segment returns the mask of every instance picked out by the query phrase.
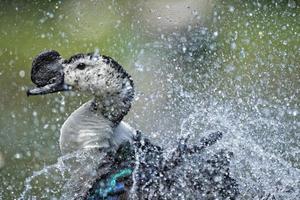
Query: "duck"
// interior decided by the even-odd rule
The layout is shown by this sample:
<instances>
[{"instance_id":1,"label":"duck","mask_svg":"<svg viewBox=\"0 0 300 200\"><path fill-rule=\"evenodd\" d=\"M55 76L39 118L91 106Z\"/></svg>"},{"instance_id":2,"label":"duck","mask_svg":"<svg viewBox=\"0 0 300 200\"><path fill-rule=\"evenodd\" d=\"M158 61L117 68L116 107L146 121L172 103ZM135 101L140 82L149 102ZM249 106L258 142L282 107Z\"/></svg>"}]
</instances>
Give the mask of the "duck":
<instances>
[{"instance_id":1,"label":"duck","mask_svg":"<svg viewBox=\"0 0 300 200\"><path fill-rule=\"evenodd\" d=\"M136 194L135 199L175 199L170 192L172 187L179 186L175 183L178 179L174 170L183 163L187 156L195 154L201 155L204 149L216 143L222 137L222 133L218 132L209 134L207 138L200 138L200 144L189 147L187 143L188 138L180 139L177 146L167 159L164 155L164 149L154 144L138 130L133 128L123 120L130 110L134 97L134 86L133 79L119 63L109 56L101 55L97 52L76 54L65 60L56 50L48 50L39 54L33 59L31 71L31 80L36 86L27 90L27 96L44 95L52 93L67 91L84 92L94 97L82 105L72 113L61 126L59 144L62 155L67 155L73 152L88 152L88 157L97 158L95 162L87 161L79 164L72 174L62 199L128 199L134 188ZM204 160L197 171L198 175L190 174L189 184L194 190L198 190L202 194L208 194L204 189L204 182L207 186L209 179L211 182L210 194L216 195L217 193L230 199L234 199L238 193L236 182L229 174L229 164L230 154L222 151L210 159ZM222 187L215 183L213 177L221 177L225 180ZM103 181L115 184L102 189ZM210 172L203 168L209 166ZM124 181L118 182L117 177ZM160 187L164 183L165 187Z\"/></svg>"}]
</instances>

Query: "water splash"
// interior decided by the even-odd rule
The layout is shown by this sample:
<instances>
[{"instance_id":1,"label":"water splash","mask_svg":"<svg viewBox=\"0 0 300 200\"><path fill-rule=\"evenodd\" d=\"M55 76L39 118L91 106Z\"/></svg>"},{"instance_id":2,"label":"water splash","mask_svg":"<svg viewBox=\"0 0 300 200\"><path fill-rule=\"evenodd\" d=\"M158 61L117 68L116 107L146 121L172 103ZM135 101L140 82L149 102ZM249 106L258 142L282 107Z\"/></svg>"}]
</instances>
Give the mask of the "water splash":
<instances>
[{"instance_id":1,"label":"water splash","mask_svg":"<svg viewBox=\"0 0 300 200\"><path fill-rule=\"evenodd\" d=\"M20 200L29 199L29 198L33 199L37 199L38 197L31 194L29 193L32 191L33 187L32 185L34 180L41 176L42 176L46 177L50 175L52 170L54 171L58 170L59 174L61 174L64 178L65 168L65 167L63 163L63 157L60 157L57 163L49 166L44 167L42 170L34 172L32 176L26 178L25 181L24 186L25 184L25 188L18 199Z\"/></svg>"},{"instance_id":2,"label":"water splash","mask_svg":"<svg viewBox=\"0 0 300 200\"><path fill-rule=\"evenodd\" d=\"M58 199L68 199L75 196L78 191L87 187L89 188L89 181L93 181L96 175L97 174L93 172L97 169L102 158L99 154L93 150L87 150L83 151L78 151L59 157L57 163L53 164L54 165L45 166L42 170L34 172L32 176L26 178L25 183L24 182L25 187L18 200L29 199L51 198Z\"/></svg>"},{"instance_id":3,"label":"water splash","mask_svg":"<svg viewBox=\"0 0 300 200\"><path fill-rule=\"evenodd\" d=\"M224 132L224 138L215 145L208 149L208 155L220 149L226 149L233 152L234 157L231 162L231 175L237 180L240 192L240 198L243 199L297 199L300 197L300 170L294 167L290 163L279 156L260 145L254 140L252 135L255 127L258 131L261 128L270 130L274 129L279 131L279 127L285 127L286 124L277 120L266 118L262 116L258 117L255 113L248 113L242 112L236 107L234 102L221 102L215 99L210 98L209 100L193 106L194 112L190 113L187 118L182 121L181 126L181 132L179 137L184 139L191 138L196 143L199 135L204 136L208 133L218 130ZM37 196L31 196L34 181L40 177L53 177L53 173L58 173L61 179L56 184L59 182L62 189L64 183L70 178L70 167L65 163L72 163L75 157L78 162L78 151L76 155L72 154L64 156L59 158L57 163L51 166L47 166L40 171L36 172L25 181L25 189L19 199L38 198ZM188 187L182 173L183 169L186 171L195 172L195 167L193 163L187 163L182 166L181 170L174 170L172 173L178 177L178 183L184 191L172 191L172 195L178 195L184 197L184 192L189 191ZM48 198L58 195L62 190L46 190L43 196ZM135 169L132 176L136 178L139 168L140 159L137 152ZM136 182L134 179L134 184L131 190L132 198L136 197ZM166 153L170 156L174 149L170 148ZM195 156L196 162L200 162L203 158ZM86 156L89 154L85 154L83 159L86 163ZM162 188L161 192L165 192ZM191 193L196 191L190 191Z\"/></svg>"},{"instance_id":4,"label":"water splash","mask_svg":"<svg viewBox=\"0 0 300 200\"><path fill-rule=\"evenodd\" d=\"M263 146L253 139L255 129L261 133L264 133L262 130L273 130L278 132L283 128L288 131L288 124L282 119L273 119L269 117L258 116L256 112L243 112L238 109L235 102L218 101L210 98L208 102L202 102L202 104L194 107L191 121L192 125L188 127L191 133L197 133L197 129L205 130L205 132L216 129L224 133L224 139L215 146L214 149L225 148L234 153L234 158L231 163L231 172L233 177L237 180L241 194L240 199L267 199L271 198L280 199L300 199L300 170L280 156L274 151ZM260 139L264 139L262 134ZM193 136L198 138L197 134Z\"/></svg>"}]
</instances>

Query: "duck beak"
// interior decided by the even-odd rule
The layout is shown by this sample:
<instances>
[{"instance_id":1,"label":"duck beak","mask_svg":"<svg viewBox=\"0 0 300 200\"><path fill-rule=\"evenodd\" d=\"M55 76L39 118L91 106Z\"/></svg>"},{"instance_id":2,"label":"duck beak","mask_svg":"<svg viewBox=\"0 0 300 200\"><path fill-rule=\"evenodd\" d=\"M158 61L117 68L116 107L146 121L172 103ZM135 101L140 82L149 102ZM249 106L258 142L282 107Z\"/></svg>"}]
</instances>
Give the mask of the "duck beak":
<instances>
[{"instance_id":1,"label":"duck beak","mask_svg":"<svg viewBox=\"0 0 300 200\"><path fill-rule=\"evenodd\" d=\"M31 79L32 81L36 86L37 87L27 90L27 94L28 96L33 95L42 95L56 92L61 91L66 91L71 89L71 87L65 84L64 82L63 61L63 60L57 51L52 50L50 51L46 51L41 53L33 60L31 74Z\"/></svg>"},{"instance_id":2,"label":"duck beak","mask_svg":"<svg viewBox=\"0 0 300 200\"><path fill-rule=\"evenodd\" d=\"M51 93L53 93L61 91L67 91L71 90L71 86L64 84L63 80L63 76L62 76L62 80L59 80L60 78L56 82L49 84L46 85L42 87L37 87L30 89L27 90L27 96L38 95L43 95Z\"/></svg>"}]
</instances>

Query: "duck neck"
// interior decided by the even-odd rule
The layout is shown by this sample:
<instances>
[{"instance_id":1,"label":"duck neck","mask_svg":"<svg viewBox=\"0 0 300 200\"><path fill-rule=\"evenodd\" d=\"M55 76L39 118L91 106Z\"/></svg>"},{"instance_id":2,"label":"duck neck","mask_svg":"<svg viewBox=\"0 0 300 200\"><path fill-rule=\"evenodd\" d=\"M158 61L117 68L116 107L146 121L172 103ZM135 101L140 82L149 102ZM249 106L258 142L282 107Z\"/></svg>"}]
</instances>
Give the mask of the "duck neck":
<instances>
[{"instance_id":1,"label":"duck neck","mask_svg":"<svg viewBox=\"0 0 300 200\"><path fill-rule=\"evenodd\" d=\"M121 121L125 115L129 112L134 95L134 85L130 75L116 62L112 59L110 57L102 56L104 61L102 62L106 63L107 70L103 74L103 79L102 83L101 87L93 88L95 89L90 91L92 91L94 95L92 106L95 111L102 114L106 118L113 122L116 127Z\"/></svg>"},{"instance_id":2,"label":"duck neck","mask_svg":"<svg viewBox=\"0 0 300 200\"><path fill-rule=\"evenodd\" d=\"M125 100L125 102L116 97L104 98L95 96L92 101L91 105L92 111L97 112L95 113L100 114L112 122L115 127L119 124L130 109L131 105L131 99L129 99L127 103Z\"/></svg>"}]
</instances>

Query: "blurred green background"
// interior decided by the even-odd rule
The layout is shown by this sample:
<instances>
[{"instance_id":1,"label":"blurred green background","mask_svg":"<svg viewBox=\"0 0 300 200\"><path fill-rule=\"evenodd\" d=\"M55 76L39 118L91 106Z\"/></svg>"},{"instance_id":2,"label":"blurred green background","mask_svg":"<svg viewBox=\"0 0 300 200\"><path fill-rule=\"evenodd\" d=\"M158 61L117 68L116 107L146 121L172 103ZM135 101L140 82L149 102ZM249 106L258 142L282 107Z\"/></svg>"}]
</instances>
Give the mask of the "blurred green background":
<instances>
[{"instance_id":1,"label":"blurred green background","mask_svg":"<svg viewBox=\"0 0 300 200\"><path fill-rule=\"evenodd\" d=\"M189 91L205 92L207 88L212 86L216 89L208 94L225 99L241 99L250 110L271 107L275 105L282 108L282 113L275 113L283 116L292 125L287 137L292 150L284 147L277 151L273 143L263 144L269 150L278 153L295 167L300 168L299 153L300 145L299 138L300 122L299 118L300 64L300 6L298 1L232 1L190 0L140 1L136 0L126 1L99 0L83 1L6 1L0 3L0 85L1 89L0 108L0 199L17 199L24 188L24 179L47 165L55 163L60 154L58 145L59 131L61 125L69 114L89 97L71 93L27 98L25 90L32 85L30 78L31 61L40 52L47 49L55 49L65 58L79 52L89 52L99 49L100 53L113 57L131 73L138 89L133 109L126 120L135 127L150 133L150 137L161 139L160 133L168 134L179 129L179 124L171 122L180 121L182 112L174 112L182 102L174 100L176 93L176 84L187 87ZM274 104L268 105L263 102L257 103L257 99L263 99ZM202 79L196 78L199 72Z\"/></svg>"}]
</instances>

